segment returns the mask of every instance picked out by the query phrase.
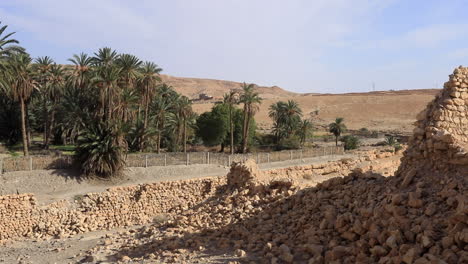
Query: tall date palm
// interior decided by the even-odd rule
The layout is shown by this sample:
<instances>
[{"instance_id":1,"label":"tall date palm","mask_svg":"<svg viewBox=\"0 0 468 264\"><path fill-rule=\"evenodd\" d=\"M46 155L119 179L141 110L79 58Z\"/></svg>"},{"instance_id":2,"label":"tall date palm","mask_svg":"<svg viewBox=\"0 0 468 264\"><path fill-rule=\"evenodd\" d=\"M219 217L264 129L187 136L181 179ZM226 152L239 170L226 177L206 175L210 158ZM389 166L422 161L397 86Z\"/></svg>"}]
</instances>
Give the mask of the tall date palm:
<instances>
[{"instance_id":1,"label":"tall date palm","mask_svg":"<svg viewBox=\"0 0 468 264\"><path fill-rule=\"evenodd\" d=\"M243 109L244 110L243 117L243 131L241 151L244 154L247 150L250 121L255 114L259 109L259 105L261 104L262 98L260 97L258 92L256 92L254 84L249 84L243 83L242 88L242 93L239 101L244 104Z\"/></svg>"},{"instance_id":2,"label":"tall date palm","mask_svg":"<svg viewBox=\"0 0 468 264\"><path fill-rule=\"evenodd\" d=\"M31 65L32 59L27 53L13 53L8 59L8 64L5 69L4 79L2 83L6 86L12 99L19 102L21 114L21 127L23 143L23 151L25 156L29 155L27 134L28 134L26 115L26 104L33 91L38 88L37 82L34 78L34 72Z\"/></svg>"}]
</instances>

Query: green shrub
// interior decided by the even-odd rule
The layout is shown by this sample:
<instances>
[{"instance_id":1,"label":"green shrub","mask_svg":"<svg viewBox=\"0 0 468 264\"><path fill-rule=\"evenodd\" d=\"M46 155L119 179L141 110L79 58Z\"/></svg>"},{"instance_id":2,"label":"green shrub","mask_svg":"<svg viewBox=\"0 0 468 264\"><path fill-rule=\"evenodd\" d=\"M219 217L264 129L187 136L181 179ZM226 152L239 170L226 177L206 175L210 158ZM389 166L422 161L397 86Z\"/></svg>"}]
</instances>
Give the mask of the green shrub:
<instances>
[{"instance_id":1,"label":"green shrub","mask_svg":"<svg viewBox=\"0 0 468 264\"><path fill-rule=\"evenodd\" d=\"M299 149L301 144L300 143L300 139L296 136L290 136L292 137L282 139L279 143L277 147L277 150L284 150L295 149Z\"/></svg>"},{"instance_id":2,"label":"green shrub","mask_svg":"<svg viewBox=\"0 0 468 264\"><path fill-rule=\"evenodd\" d=\"M397 143L397 145L396 143L394 147L395 151L396 152L397 152L403 149L403 146L399 143Z\"/></svg>"},{"instance_id":3,"label":"green shrub","mask_svg":"<svg viewBox=\"0 0 468 264\"><path fill-rule=\"evenodd\" d=\"M98 123L94 124L90 124L80 138L77 145L75 159L84 174L89 176L108 177L119 175L123 170L125 163L125 154L127 147L126 141L124 139L122 130L115 126L103 123Z\"/></svg>"},{"instance_id":4,"label":"green shrub","mask_svg":"<svg viewBox=\"0 0 468 264\"><path fill-rule=\"evenodd\" d=\"M342 141L344 144L344 149L347 150L357 149L358 148L360 143L358 138L354 136L350 135L346 135L348 136L344 136L339 140Z\"/></svg>"}]
</instances>

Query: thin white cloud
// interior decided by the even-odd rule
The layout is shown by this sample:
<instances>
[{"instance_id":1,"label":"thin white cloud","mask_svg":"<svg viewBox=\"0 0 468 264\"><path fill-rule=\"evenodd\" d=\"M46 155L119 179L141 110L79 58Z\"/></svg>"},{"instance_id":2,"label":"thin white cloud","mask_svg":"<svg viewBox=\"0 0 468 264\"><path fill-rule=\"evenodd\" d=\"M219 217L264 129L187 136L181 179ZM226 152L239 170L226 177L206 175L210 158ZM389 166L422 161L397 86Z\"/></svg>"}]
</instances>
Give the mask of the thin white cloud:
<instances>
[{"instance_id":1,"label":"thin white cloud","mask_svg":"<svg viewBox=\"0 0 468 264\"><path fill-rule=\"evenodd\" d=\"M376 40L375 44L377 48L388 49L396 49L419 48L436 48L442 45L463 37L468 33L468 24L432 24L434 25L425 26L408 31L394 37L380 40Z\"/></svg>"}]
</instances>

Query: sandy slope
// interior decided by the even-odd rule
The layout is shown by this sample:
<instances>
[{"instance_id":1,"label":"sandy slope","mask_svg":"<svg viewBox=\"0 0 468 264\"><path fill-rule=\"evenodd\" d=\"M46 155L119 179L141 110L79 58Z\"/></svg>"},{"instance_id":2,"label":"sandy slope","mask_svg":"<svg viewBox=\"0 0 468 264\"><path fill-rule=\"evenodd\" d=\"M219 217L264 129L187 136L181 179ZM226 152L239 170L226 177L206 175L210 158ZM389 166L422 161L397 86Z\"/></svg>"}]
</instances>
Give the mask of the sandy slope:
<instances>
[{"instance_id":1,"label":"sandy slope","mask_svg":"<svg viewBox=\"0 0 468 264\"><path fill-rule=\"evenodd\" d=\"M264 101L256 118L260 128L269 129L272 122L268 116L268 107L279 100L293 99L298 101L304 112L304 116L313 120L315 124L324 125L328 124L337 117L344 117L349 128L356 129L365 127L372 130L396 130L404 132L411 132L415 117L437 93L437 89L389 91L362 93L332 94L299 94L288 91L276 86L270 87L259 86L257 89ZM193 108L198 113L209 111L213 105L214 101L218 100L231 89L237 89L241 88L241 83L232 81L178 77L167 75L161 75L163 81L172 86L177 91L191 98L198 98L199 93L206 93L216 98L209 102L196 102ZM318 109L318 115L313 114Z\"/></svg>"},{"instance_id":2,"label":"sandy slope","mask_svg":"<svg viewBox=\"0 0 468 264\"><path fill-rule=\"evenodd\" d=\"M408 91L392 92L358 93L350 94L311 94L291 96L286 96L279 98L266 98L261 105L259 113L255 116L260 128L267 128L271 127L272 122L268 115L268 107L273 103L279 100L284 100L293 99L297 101L303 110L304 116L313 120L315 124L324 125L328 124L337 117L344 117L349 129L359 129L364 127L373 130L396 130L404 132L411 132L413 123L417 114L424 109L427 104L433 99L438 90L406 90ZM204 103L206 104L195 104L193 108L198 113L209 111L213 104ZM318 109L318 116L314 113Z\"/></svg>"}]
</instances>

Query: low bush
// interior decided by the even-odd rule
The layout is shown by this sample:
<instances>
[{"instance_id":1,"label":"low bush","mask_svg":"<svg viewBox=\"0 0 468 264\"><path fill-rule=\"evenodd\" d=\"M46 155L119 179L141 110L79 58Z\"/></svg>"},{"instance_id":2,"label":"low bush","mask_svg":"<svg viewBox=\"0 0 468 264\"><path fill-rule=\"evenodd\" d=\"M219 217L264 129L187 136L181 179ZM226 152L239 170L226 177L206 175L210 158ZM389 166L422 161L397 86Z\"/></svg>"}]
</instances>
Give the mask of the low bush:
<instances>
[{"instance_id":1,"label":"low bush","mask_svg":"<svg viewBox=\"0 0 468 264\"><path fill-rule=\"evenodd\" d=\"M350 135L346 135L348 136L344 136L339 140L344 143L344 149L347 150L357 149L358 148L360 143L358 138L354 136Z\"/></svg>"}]
</instances>

